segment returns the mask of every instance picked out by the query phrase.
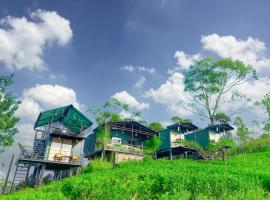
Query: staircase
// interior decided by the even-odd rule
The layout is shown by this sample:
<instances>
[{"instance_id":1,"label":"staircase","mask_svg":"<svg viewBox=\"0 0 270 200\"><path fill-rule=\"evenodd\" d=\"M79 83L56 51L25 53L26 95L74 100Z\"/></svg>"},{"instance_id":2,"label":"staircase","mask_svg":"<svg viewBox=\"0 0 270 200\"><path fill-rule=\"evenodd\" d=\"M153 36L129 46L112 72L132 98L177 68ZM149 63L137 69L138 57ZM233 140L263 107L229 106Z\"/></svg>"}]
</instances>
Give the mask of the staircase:
<instances>
[{"instance_id":1,"label":"staircase","mask_svg":"<svg viewBox=\"0 0 270 200\"><path fill-rule=\"evenodd\" d=\"M15 187L15 190L17 190L25 186L25 184L27 184L29 172L31 166L30 163L26 162L18 162L16 168L14 176L12 183L11 190Z\"/></svg>"},{"instance_id":2,"label":"staircase","mask_svg":"<svg viewBox=\"0 0 270 200\"><path fill-rule=\"evenodd\" d=\"M45 150L45 140L41 139L35 139L33 151L33 158L36 159L42 159L44 158Z\"/></svg>"}]
</instances>

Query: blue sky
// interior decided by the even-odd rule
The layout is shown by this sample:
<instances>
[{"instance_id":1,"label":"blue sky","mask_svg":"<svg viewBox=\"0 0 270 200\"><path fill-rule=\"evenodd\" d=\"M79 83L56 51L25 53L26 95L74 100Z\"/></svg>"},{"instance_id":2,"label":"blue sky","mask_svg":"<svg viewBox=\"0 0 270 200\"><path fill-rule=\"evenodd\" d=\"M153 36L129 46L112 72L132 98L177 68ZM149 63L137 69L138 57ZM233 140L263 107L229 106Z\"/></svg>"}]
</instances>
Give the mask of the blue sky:
<instances>
[{"instance_id":1,"label":"blue sky","mask_svg":"<svg viewBox=\"0 0 270 200\"><path fill-rule=\"evenodd\" d=\"M124 0L106 1L102 0L90 1L27 1L1 0L0 9L0 58L0 74L6 74L15 73L15 83L12 88L23 103L17 115L23 118L18 128L21 132L15 140L31 141L32 133L31 127L38 112L65 104L73 103L89 116L85 109L92 105L100 105L114 95L126 103L130 103L132 110L139 110L143 112L143 119L149 121L160 121L166 125L172 115L194 118L195 123L203 126L209 123L195 117L184 110L178 100L182 97L183 79L182 74L193 60L203 56L230 57L242 60L246 63L254 65L258 72L260 80L256 81L250 81L238 90L247 92L254 101L260 98L268 91L270 83L270 56L269 52L270 36L269 22L270 16L269 7L270 1L227 1L208 0L204 1L186 0ZM257 119L261 115L259 111L249 113L248 120ZM227 105L225 111L231 110Z\"/></svg>"}]
</instances>

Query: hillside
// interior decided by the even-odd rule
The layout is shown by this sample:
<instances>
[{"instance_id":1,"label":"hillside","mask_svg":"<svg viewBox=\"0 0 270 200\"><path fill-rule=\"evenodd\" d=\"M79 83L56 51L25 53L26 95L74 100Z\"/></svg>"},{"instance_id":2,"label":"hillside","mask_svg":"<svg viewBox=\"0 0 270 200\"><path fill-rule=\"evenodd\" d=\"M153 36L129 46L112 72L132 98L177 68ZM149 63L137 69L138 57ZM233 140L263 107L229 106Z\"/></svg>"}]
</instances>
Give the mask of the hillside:
<instances>
[{"instance_id":1,"label":"hillside","mask_svg":"<svg viewBox=\"0 0 270 200\"><path fill-rule=\"evenodd\" d=\"M24 200L39 199L39 200L46 199L110 199L209 199L270 199L270 151L265 152L239 155L231 158L225 163L221 161L198 161L181 159L172 161L166 160L153 160L149 159L143 162L131 162L122 164L109 169L96 170L63 180L52 183L36 189L26 189L14 194L0 197L0 199L20 199Z\"/></svg>"}]
</instances>

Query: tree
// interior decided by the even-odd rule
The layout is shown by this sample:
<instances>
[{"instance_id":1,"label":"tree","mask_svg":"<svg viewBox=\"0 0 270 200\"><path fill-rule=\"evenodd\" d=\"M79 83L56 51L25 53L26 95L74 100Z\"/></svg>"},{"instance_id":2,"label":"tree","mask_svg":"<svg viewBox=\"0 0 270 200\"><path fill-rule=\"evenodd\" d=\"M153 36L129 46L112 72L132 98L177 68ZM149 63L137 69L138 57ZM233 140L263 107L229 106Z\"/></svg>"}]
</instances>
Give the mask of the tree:
<instances>
[{"instance_id":1,"label":"tree","mask_svg":"<svg viewBox=\"0 0 270 200\"><path fill-rule=\"evenodd\" d=\"M239 139L239 142L242 143L246 142L249 137L250 133L249 129L248 128L244 122L241 118L241 117L238 116L235 118L234 125L235 126L237 127L237 133L236 133Z\"/></svg>"},{"instance_id":2,"label":"tree","mask_svg":"<svg viewBox=\"0 0 270 200\"><path fill-rule=\"evenodd\" d=\"M230 117L225 114L226 113L220 112L218 113L214 116L215 121L222 123L228 123L230 121Z\"/></svg>"},{"instance_id":3,"label":"tree","mask_svg":"<svg viewBox=\"0 0 270 200\"><path fill-rule=\"evenodd\" d=\"M159 132L165 128L158 122L153 122L149 124L149 128L152 128L150 129L157 131L155 132Z\"/></svg>"},{"instance_id":4,"label":"tree","mask_svg":"<svg viewBox=\"0 0 270 200\"><path fill-rule=\"evenodd\" d=\"M90 112L94 115L97 125L98 124L99 128L97 132L97 142L99 146L100 146L102 151L101 158L102 160L104 157L105 151L105 147L108 143L110 138L110 132L106 125L109 122L131 121L132 121L137 118L140 117L141 113L139 112L133 112L131 116L128 118L123 118L120 114L122 111L127 112L129 111L129 107L127 104L123 104L118 100L114 98L110 100L105 102L101 108L93 107L90 108Z\"/></svg>"},{"instance_id":5,"label":"tree","mask_svg":"<svg viewBox=\"0 0 270 200\"><path fill-rule=\"evenodd\" d=\"M267 116L268 114L268 118L267 120L264 124L263 130L268 133L270 132L270 93L266 94L261 102L259 102L259 105L263 105L266 110Z\"/></svg>"},{"instance_id":6,"label":"tree","mask_svg":"<svg viewBox=\"0 0 270 200\"><path fill-rule=\"evenodd\" d=\"M15 117L15 113L20 103L15 97L12 92L7 90L8 87L13 83L13 79L14 75L9 75L11 76L0 76L0 152L1 152L5 149L3 148L12 145L14 141L13 137L18 131L17 127L16 129L16 125L19 121L19 117Z\"/></svg>"},{"instance_id":7,"label":"tree","mask_svg":"<svg viewBox=\"0 0 270 200\"><path fill-rule=\"evenodd\" d=\"M172 122L175 123L179 123L183 124L188 123L192 123L192 120L190 119L185 119L177 116L173 116L171 119Z\"/></svg>"},{"instance_id":8,"label":"tree","mask_svg":"<svg viewBox=\"0 0 270 200\"><path fill-rule=\"evenodd\" d=\"M254 69L251 65L246 65L242 62L238 60L233 60L229 58L224 58L217 60L215 60L210 57L205 57L195 62L185 73L185 80L184 82L185 86L184 91L186 92L188 100L192 101L190 102L187 107L193 113L209 119L212 125L214 124L216 115L220 110L220 106L226 95L230 96L230 100L235 100L236 97L244 98L245 96L232 91L237 86L241 84L247 80L251 76L256 79L256 73ZM243 107L240 107L234 114L238 113L243 111ZM201 108L203 112L200 112Z\"/></svg>"},{"instance_id":9,"label":"tree","mask_svg":"<svg viewBox=\"0 0 270 200\"><path fill-rule=\"evenodd\" d=\"M145 146L153 150L155 155L155 159L157 157L156 155L157 149L158 151L162 143L161 139L156 135L153 135L153 136L149 138L149 139L145 141Z\"/></svg>"}]
</instances>

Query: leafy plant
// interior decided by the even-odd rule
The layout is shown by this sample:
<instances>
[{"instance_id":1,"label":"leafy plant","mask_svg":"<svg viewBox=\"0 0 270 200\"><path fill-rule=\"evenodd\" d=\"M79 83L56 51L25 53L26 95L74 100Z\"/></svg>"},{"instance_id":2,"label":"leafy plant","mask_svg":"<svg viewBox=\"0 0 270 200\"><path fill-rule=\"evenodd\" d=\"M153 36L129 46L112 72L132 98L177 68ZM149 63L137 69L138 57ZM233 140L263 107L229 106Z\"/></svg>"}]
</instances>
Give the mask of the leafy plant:
<instances>
[{"instance_id":1,"label":"leafy plant","mask_svg":"<svg viewBox=\"0 0 270 200\"><path fill-rule=\"evenodd\" d=\"M17 132L18 134L18 128L17 130L16 125L19 121L19 117L15 117L15 113L20 103L15 97L12 92L7 90L8 87L13 83L13 79L14 75L10 75L12 76L0 76L0 152L1 152L5 149L3 148L12 145L14 141L13 137Z\"/></svg>"}]
</instances>

